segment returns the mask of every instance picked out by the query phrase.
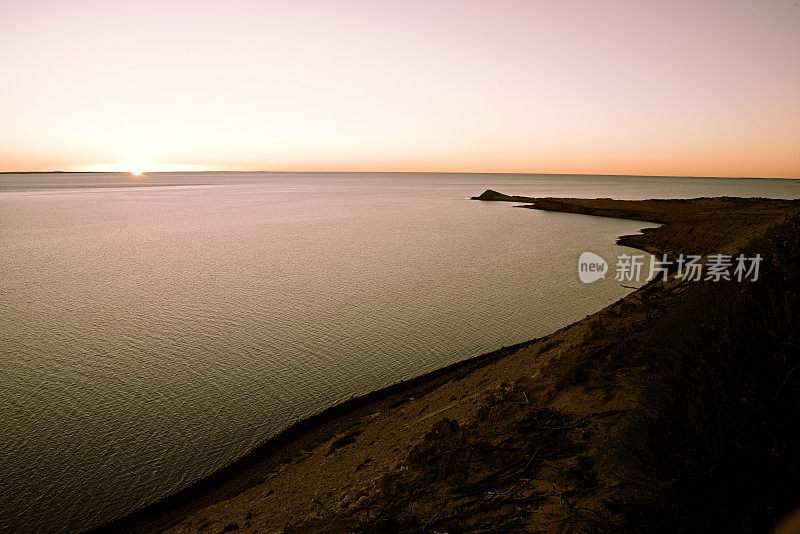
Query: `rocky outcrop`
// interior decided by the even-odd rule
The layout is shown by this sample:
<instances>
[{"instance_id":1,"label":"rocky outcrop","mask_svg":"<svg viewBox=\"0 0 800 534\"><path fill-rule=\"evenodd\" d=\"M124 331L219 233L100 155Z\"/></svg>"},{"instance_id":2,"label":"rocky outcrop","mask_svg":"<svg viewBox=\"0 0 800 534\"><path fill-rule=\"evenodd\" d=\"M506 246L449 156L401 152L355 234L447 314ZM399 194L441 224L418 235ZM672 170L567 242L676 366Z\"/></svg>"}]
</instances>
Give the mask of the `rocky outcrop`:
<instances>
[{"instance_id":1,"label":"rocky outcrop","mask_svg":"<svg viewBox=\"0 0 800 534\"><path fill-rule=\"evenodd\" d=\"M506 195L490 189L485 191L479 196L470 198L473 200L496 201L521 202L526 203L532 202L536 199L530 197Z\"/></svg>"}]
</instances>

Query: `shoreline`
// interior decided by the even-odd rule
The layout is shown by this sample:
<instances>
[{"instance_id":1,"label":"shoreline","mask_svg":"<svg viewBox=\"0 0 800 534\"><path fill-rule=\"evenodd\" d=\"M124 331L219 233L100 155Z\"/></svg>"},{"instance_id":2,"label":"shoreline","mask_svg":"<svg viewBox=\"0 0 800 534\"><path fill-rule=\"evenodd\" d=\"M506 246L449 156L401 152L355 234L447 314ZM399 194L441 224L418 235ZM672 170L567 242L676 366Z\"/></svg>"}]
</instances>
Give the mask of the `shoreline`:
<instances>
[{"instance_id":1,"label":"shoreline","mask_svg":"<svg viewBox=\"0 0 800 534\"><path fill-rule=\"evenodd\" d=\"M543 397L563 395L564 377L573 371L562 360L572 358L574 363L580 360L576 347L586 350L587 342L593 352L602 351L615 327L624 328L650 320L652 302L665 300L674 287L659 282L646 285L600 311L548 335L474 357L346 401L297 422L230 465L170 496L91 532L155 532L177 527L179 531L204 531L208 525L218 524L225 528L256 528L257 514L240 509L257 500L251 493L273 479L291 477L281 474L292 469L302 472L304 462L322 464L330 457L356 451L369 458L382 455L372 444L354 445L380 419L388 419L388 429L407 419L411 407L422 409L417 416L422 426L405 430L398 440L410 448L413 442L433 431L431 415L460 413L463 420L474 416L474 396L486 392L477 374L519 377L518 367L531 364L534 358L540 374L551 366L561 370L532 388ZM689 240L696 245L692 253L726 252L737 248L741 241L758 235L799 204L794 201L725 198L680 200L616 201L609 199L539 199L509 196L489 191L474 200L506 201L527 204L521 207L656 222L664 225L644 233L619 237L617 243L655 254L674 254L685 249ZM353 516L353 506L334 509L333 503L344 502L335 492L354 493L347 487L364 483L341 475L333 481L334 494L317 495L320 489L312 487L286 510L271 509L275 504L263 506L266 524L307 525ZM354 474L372 469L385 475L403 454L401 449L390 451L382 465L356 466ZM464 382L463 390L478 393L447 403L457 395L449 392L455 382ZM601 406L623 406L630 401L626 391ZM236 501L232 515L218 508L227 501ZM602 326L602 332L594 332L598 320L620 324ZM417 406L421 398L431 400L423 407ZM559 515L556 509L546 511L549 516ZM261 502L273 495L265 490ZM729 222L734 218L739 223L734 229ZM440 391L448 390L448 395L436 397ZM622 389L633 387L623 380ZM698 236L697 224L705 225ZM718 215L727 210L728 219ZM565 405L577 402L570 397ZM525 401L531 399L523 390ZM622 313L632 306L634 311Z\"/></svg>"},{"instance_id":2,"label":"shoreline","mask_svg":"<svg viewBox=\"0 0 800 534\"><path fill-rule=\"evenodd\" d=\"M343 421L332 420L355 415L358 411L375 407L379 404L397 404L423 389L434 388L440 383L470 372L521 349L539 342L542 338L535 338L462 360L409 379L403 380L346 400L307 417L299 419L277 434L256 447L237 460L174 494L168 496L118 519L87 531L91 533L134 532L160 531L167 523L175 524L174 519L155 519L155 515L171 516L184 514L202 507L202 501L219 499L242 491L242 485L249 484L254 474L247 472L262 462L268 460L281 449L304 438L309 438L311 433L320 432L325 434L313 436L312 441L321 442L336 434L336 430L327 427L339 427Z\"/></svg>"}]
</instances>

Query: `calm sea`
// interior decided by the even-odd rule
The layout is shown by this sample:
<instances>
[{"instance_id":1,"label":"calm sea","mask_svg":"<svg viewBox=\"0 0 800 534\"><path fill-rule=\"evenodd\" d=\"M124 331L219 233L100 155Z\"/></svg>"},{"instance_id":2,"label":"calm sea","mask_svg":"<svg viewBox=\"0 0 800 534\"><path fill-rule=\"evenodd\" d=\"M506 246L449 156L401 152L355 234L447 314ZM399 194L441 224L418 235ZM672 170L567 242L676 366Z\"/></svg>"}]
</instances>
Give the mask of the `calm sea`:
<instances>
[{"instance_id":1,"label":"calm sea","mask_svg":"<svg viewBox=\"0 0 800 534\"><path fill-rule=\"evenodd\" d=\"M610 279L586 286L577 279L577 256L586 249L611 259L621 252L614 238L649 225L637 222L517 209L512 204L468 201L487 188L521 195L635 198L717 196L799 197L800 182L775 180L468 174L166 173L134 178L124 174L48 174L0 175L0 531L67 532L89 529L174 492L233 461L296 420L345 399L480 353L549 333L607 305L629 291Z\"/></svg>"}]
</instances>

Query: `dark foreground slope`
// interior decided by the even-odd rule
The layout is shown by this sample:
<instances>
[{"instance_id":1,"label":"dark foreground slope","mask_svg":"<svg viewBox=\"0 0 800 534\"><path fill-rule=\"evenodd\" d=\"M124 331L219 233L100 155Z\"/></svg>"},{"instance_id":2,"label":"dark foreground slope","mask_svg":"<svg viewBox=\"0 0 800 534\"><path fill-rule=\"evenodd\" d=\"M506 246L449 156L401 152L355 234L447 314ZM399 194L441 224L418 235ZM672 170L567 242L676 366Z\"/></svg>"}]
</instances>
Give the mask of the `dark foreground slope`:
<instances>
[{"instance_id":1,"label":"dark foreground slope","mask_svg":"<svg viewBox=\"0 0 800 534\"><path fill-rule=\"evenodd\" d=\"M800 217L795 202L757 199L697 199L689 201L627 201L567 199L527 199L537 208L665 222L662 227L626 241L648 251L699 253L744 251L764 256L758 282L654 282L587 318L546 337L371 396L310 423L189 496L114 524L111 529L187 532L313 532L616 531L765 531L800 502L800 444L795 431L800 415L800 358L798 348Z\"/></svg>"}]
</instances>

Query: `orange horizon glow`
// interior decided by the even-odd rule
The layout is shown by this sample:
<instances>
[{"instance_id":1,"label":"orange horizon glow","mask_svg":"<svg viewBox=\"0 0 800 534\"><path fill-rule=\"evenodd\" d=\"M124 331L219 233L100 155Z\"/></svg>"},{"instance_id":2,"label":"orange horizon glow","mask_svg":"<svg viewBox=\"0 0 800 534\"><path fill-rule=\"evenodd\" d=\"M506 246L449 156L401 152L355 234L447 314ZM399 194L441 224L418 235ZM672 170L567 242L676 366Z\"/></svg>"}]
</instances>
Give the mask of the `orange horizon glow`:
<instances>
[{"instance_id":1,"label":"orange horizon glow","mask_svg":"<svg viewBox=\"0 0 800 534\"><path fill-rule=\"evenodd\" d=\"M710 0L645 3L632 0L543 2L419 1L368 4L347 0L333 4L301 0L295 3L236 1L222 3L74 0L39 0L27 3L1 3L0 63L5 79L0 108L0 171L156 172L208 170L298 172L447 172L799 178L800 166L800 7L789 1Z\"/></svg>"}]
</instances>

